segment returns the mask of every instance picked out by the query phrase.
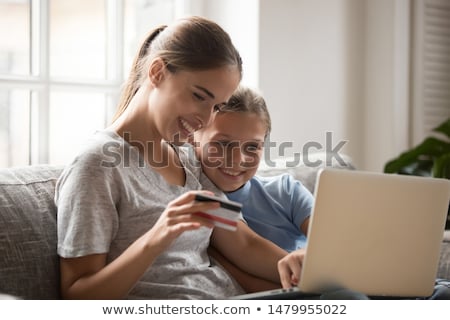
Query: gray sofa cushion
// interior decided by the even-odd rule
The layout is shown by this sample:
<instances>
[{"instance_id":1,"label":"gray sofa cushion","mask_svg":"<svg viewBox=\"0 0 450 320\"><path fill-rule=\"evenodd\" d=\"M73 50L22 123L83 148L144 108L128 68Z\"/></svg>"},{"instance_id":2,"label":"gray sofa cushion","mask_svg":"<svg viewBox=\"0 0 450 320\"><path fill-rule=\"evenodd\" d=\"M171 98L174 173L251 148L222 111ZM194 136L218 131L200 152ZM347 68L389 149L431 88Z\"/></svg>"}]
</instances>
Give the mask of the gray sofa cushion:
<instances>
[{"instance_id":1,"label":"gray sofa cushion","mask_svg":"<svg viewBox=\"0 0 450 320\"><path fill-rule=\"evenodd\" d=\"M62 167L47 166L31 166L22 168L0 169L0 294L6 294L25 299L60 299L59 288L59 269L57 252L56 211L54 203L54 189L56 181L62 170ZM310 190L314 190L314 183L318 167L310 167L302 165L286 167L290 160L280 160L274 168L269 166L260 168L259 174L266 175L271 175L289 172L304 183ZM450 231L446 231L442 245L441 258L437 277L450 279ZM350 160L346 158L349 166L333 165L334 167L353 168Z\"/></svg>"},{"instance_id":2,"label":"gray sofa cushion","mask_svg":"<svg viewBox=\"0 0 450 320\"><path fill-rule=\"evenodd\" d=\"M311 153L306 156L296 158L295 156L272 159L267 159L261 163L258 169L257 174L261 176L273 176L288 173L298 180L312 193L314 193L314 191L318 170L325 167L331 167L341 169L348 169L353 170L355 167L351 158L344 154L334 155L323 152L318 152L314 153Z\"/></svg>"},{"instance_id":3,"label":"gray sofa cushion","mask_svg":"<svg viewBox=\"0 0 450 320\"><path fill-rule=\"evenodd\" d=\"M441 253L439 265L438 269L437 278L440 278L450 280L450 230L446 230L444 233L443 242L441 248Z\"/></svg>"},{"instance_id":4,"label":"gray sofa cushion","mask_svg":"<svg viewBox=\"0 0 450 320\"><path fill-rule=\"evenodd\" d=\"M59 271L58 258L56 252L57 235L56 230L56 209L54 203L54 189L57 177L60 175L62 168L47 166L32 166L22 168L0 169L0 293L5 293L25 299L59 299Z\"/></svg>"}]
</instances>

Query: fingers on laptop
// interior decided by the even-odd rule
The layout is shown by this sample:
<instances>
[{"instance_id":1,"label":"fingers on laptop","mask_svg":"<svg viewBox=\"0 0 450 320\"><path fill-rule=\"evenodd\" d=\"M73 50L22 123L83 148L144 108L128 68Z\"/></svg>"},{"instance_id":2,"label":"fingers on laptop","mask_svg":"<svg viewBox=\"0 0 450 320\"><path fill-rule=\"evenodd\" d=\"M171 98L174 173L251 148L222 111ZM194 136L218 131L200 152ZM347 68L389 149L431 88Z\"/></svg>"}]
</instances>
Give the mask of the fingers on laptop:
<instances>
[{"instance_id":1,"label":"fingers on laptop","mask_svg":"<svg viewBox=\"0 0 450 320\"><path fill-rule=\"evenodd\" d=\"M299 249L293 252L292 252L278 262L278 268L280 276L280 280L283 288L289 288L298 284L300 278L303 260L304 259L305 251L304 249Z\"/></svg>"}]
</instances>

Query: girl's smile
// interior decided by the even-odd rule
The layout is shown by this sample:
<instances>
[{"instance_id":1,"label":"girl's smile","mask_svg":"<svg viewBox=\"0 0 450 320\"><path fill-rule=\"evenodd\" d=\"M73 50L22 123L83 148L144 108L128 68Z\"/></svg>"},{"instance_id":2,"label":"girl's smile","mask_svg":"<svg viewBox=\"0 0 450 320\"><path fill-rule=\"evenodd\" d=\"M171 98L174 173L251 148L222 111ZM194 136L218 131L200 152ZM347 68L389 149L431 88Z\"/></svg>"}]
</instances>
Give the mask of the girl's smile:
<instances>
[{"instance_id":1,"label":"girl's smile","mask_svg":"<svg viewBox=\"0 0 450 320\"><path fill-rule=\"evenodd\" d=\"M223 191L230 192L238 189L254 176L258 167L262 153L262 148L267 129L265 123L261 120L259 115L252 113L228 112L223 113L219 112L214 115L212 123L195 134L196 148L197 157L202 161L202 168L205 173L214 184Z\"/></svg>"}]
</instances>

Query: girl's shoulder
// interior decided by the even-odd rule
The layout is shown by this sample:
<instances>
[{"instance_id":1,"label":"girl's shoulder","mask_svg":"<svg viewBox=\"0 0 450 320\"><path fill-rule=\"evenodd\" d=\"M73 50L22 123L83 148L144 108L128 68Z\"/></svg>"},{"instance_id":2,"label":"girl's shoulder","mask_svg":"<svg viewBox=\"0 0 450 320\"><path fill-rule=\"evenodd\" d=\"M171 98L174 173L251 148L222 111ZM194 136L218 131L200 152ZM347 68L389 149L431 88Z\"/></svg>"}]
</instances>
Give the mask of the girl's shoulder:
<instances>
[{"instance_id":1,"label":"girl's shoulder","mask_svg":"<svg viewBox=\"0 0 450 320\"><path fill-rule=\"evenodd\" d=\"M295 180L293 176L288 173L277 174L279 175L266 176L256 175L251 178L252 181L263 185L272 184L286 184L286 183L290 184L294 182Z\"/></svg>"},{"instance_id":2,"label":"girl's shoulder","mask_svg":"<svg viewBox=\"0 0 450 320\"><path fill-rule=\"evenodd\" d=\"M281 193L292 194L296 192L306 192L305 187L300 180L296 179L292 174L287 173L271 176L263 176L255 175L251 180L252 187L257 185L264 189L269 190L272 192Z\"/></svg>"}]
</instances>

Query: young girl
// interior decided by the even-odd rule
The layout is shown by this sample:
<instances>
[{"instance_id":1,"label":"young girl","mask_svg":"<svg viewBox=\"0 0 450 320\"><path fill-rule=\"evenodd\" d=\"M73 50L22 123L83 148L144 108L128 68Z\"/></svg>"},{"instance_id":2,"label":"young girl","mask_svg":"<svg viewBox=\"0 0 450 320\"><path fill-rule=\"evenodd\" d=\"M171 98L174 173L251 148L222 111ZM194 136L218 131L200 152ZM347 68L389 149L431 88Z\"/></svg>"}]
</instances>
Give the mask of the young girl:
<instances>
[{"instance_id":1,"label":"young girl","mask_svg":"<svg viewBox=\"0 0 450 320\"><path fill-rule=\"evenodd\" d=\"M285 250L290 252L304 246L313 199L311 193L300 183L287 174L279 176L266 178L255 176L263 150L264 140L270 132L271 126L270 116L264 100L261 95L247 87L240 86L233 94L229 101L216 112L210 125L194 133L196 155L201 162L201 166L206 176L221 190L225 192L228 198L243 204L242 213L249 226L261 236L270 240ZM215 250L210 250L210 254L216 258L239 282L248 292L259 291L265 289L275 288L279 286L250 277L236 268L225 259Z\"/></svg>"},{"instance_id":2,"label":"young girl","mask_svg":"<svg viewBox=\"0 0 450 320\"><path fill-rule=\"evenodd\" d=\"M207 252L212 231L211 222L198 216L196 212L217 208L219 203L194 201L196 195L202 187L199 182L199 169L191 166L187 154L178 146L185 142L195 131L207 125L213 111L226 103L240 82L242 70L241 60L227 33L215 23L200 17L189 17L170 26L158 28L147 37L137 55L116 116L111 126L97 133L83 151L66 168L58 181L55 198L58 210L58 252L60 256L61 290L63 298L100 299L126 298L189 299L216 299L242 293L242 288L220 267L211 264ZM214 229L213 243L225 257L244 270L264 279L279 283L277 261L287 253L255 234L241 222L236 232Z\"/></svg>"},{"instance_id":3,"label":"young girl","mask_svg":"<svg viewBox=\"0 0 450 320\"><path fill-rule=\"evenodd\" d=\"M227 103L216 112L210 125L194 133L197 158L201 160L202 169L208 178L232 200L243 204L242 211L245 219L250 227L263 237L267 238L289 252L305 246L305 242L309 218L313 202L313 196L303 185L288 174L274 177L259 177L255 175L259 165L263 150L264 140L270 132L271 126L270 116L264 100L261 95L247 87L240 86Z\"/></svg>"}]
</instances>

